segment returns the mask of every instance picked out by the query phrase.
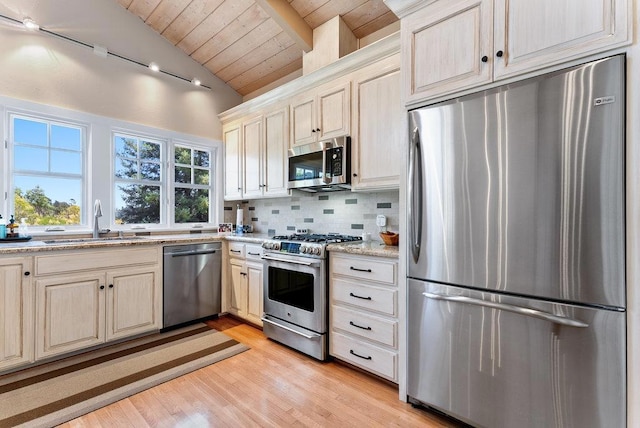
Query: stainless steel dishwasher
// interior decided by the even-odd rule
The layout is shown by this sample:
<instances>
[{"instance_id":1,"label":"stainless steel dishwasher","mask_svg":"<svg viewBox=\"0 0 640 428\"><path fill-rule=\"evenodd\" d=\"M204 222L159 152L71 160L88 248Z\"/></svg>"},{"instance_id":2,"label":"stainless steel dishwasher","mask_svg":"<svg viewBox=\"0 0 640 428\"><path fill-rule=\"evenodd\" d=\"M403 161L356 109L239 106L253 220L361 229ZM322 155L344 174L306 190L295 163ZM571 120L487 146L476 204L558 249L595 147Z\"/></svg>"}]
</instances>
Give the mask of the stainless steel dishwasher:
<instances>
[{"instance_id":1,"label":"stainless steel dishwasher","mask_svg":"<svg viewBox=\"0 0 640 428\"><path fill-rule=\"evenodd\" d=\"M221 242L168 246L164 247L163 268L163 329L187 323L216 315L221 312Z\"/></svg>"}]
</instances>

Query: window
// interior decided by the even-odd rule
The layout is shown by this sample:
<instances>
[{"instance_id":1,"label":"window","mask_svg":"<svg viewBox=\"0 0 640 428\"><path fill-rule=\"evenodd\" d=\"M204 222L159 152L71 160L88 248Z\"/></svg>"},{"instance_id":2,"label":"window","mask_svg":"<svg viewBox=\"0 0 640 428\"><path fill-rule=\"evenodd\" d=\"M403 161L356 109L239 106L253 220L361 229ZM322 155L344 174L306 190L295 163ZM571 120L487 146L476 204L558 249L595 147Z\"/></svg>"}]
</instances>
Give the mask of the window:
<instances>
[{"instance_id":1,"label":"window","mask_svg":"<svg viewBox=\"0 0 640 428\"><path fill-rule=\"evenodd\" d=\"M114 138L115 154L114 158L115 166L115 224L161 224L161 209L163 190L162 157L162 143L139 137L116 134Z\"/></svg>"},{"instance_id":2,"label":"window","mask_svg":"<svg viewBox=\"0 0 640 428\"><path fill-rule=\"evenodd\" d=\"M212 181L213 149L197 147L187 143L175 143L171 141L160 141L133 134L115 133L113 137L114 147L114 166L115 224L124 224L162 226L211 222ZM167 174L163 166L168 164L172 174ZM169 154L171 161L167 161L165 152Z\"/></svg>"},{"instance_id":3,"label":"window","mask_svg":"<svg viewBox=\"0 0 640 428\"><path fill-rule=\"evenodd\" d=\"M211 198L211 151L180 145L176 145L174 149L174 223L195 223L200 222L205 223L210 221L209 209Z\"/></svg>"},{"instance_id":4,"label":"window","mask_svg":"<svg viewBox=\"0 0 640 428\"><path fill-rule=\"evenodd\" d=\"M83 225L84 189L85 177L84 158L86 131L82 125L60 122L37 117L9 114L10 142L12 154L11 176L13 200L10 210L18 223L24 217L28 224L46 226Z\"/></svg>"}]
</instances>

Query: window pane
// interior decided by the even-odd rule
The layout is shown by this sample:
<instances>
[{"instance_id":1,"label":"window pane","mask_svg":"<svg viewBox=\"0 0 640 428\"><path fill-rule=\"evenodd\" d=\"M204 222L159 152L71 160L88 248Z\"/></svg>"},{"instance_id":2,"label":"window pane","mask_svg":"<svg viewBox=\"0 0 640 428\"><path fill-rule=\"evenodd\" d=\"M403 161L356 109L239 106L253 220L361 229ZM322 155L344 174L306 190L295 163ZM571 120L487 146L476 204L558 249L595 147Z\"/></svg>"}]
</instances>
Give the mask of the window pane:
<instances>
[{"instance_id":1,"label":"window pane","mask_svg":"<svg viewBox=\"0 0 640 428\"><path fill-rule=\"evenodd\" d=\"M120 136L115 136L115 152L117 156L124 157L133 158L137 158L138 151L137 146L137 141L132 138L127 138Z\"/></svg>"},{"instance_id":2,"label":"window pane","mask_svg":"<svg viewBox=\"0 0 640 428\"><path fill-rule=\"evenodd\" d=\"M35 171L48 172L48 149L44 148L40 149L41 148L18 146L14 146L14 167L16 170L27 171Z\"/></svg>"},{"instance_id":3,"label":"window pane","mask_svg":"<svg viewBox=\"0 0 640 428\"><path fill-rule=\"evenodd\" d=\"M27 223L33 225L77 225L82 223L80 217L82 202L82 182L81 178L69 179L45 177L37 177L14 175L14 214L16 222L25 217Z\"/></svg>"},{"instance_id":4,"label":"window pane","mask_svg":"<svg viewBox=\"0 0 640 428\"><path fill-rule=\"evenodd\" d=\"M115 194L116 196L116 209L115 216L117 224L147 224L160 222L160 186L136 185L128 185L116 184Z\"/></svg>"},{"instance_id":5,"label":"window pane","mask_svg":"<svg viewBox=\"0 0 640 428\"><path fill-rule=\"evenodd\" d=\"M58 148L80 151L81 149L81 133L80 129L67 127L58 125L51 125L51 147Z\"/></svg>"},{"instance_id":6,"label":"window pane","mask_svg":"<svg viewBox=\"0 0 640 428\"><path fill-rule=\"evenodd\" d=\"M141 162L140 167L140 178L144 180L160 181L160 177L161 171L160 164L156 163L146 162Z\"/></svg>"},{"instance_id":7,"label":"window pane","mask_svg":"<svg viewBox=\"0 0 640 428\"><path fill-rule=\"evenodd\" d=\"M38 122L19 118L15 118L13 122L14 126L14 142L24 144L47 146L48 137L47 136L47 124L42 122Z\"/></svg>"},{"instance_id":8,"label":"window pane","mask_svg":"<svg viewBox=\"0 0 640 428\"><path fill-rule=\"evenodd\" d=\"M194 165L197 166L205 167L209 167L209 153L204 151L194 150Z\"/></svg>"},{"instance_id":9,"label":"window pane","mask_svg":"<svg viewBox=\"0 0 640 428\"><path fill-rule=\"evenodd\" d=\"M182 147L175 147L175 163L187 165L191 165L191 149L186 148Z\"/></svg>"},{"instance_id":10,"label":"window pane","mask_svg":"<svg viewBox=\"0 0 640 428\"><path fill-rule=\"evenodd\" d=\"M194 180L195 184L206 185L210 184L209 183L209 170L199 169L194 169Z\"/></svg>"},{"instance_id":11,"label":"window pane","mask_svg":"<svg viewBox=\"0 0 640 428\"><path fill-rule=\"evenodd\" d=\"M204 189L193 189L175 188L175 223L209 222L209 191Z\"/></svg>"},{"instance_id":12,"label":"window pane","mask_svg":"<svg viewBox=\"0 0 640 428\"><path fill-rule=\"evenodd\" d=\"M160 144L144 141L142 140L140 150L140 158L147 160L153 160L159 162L160 160Z\"/></svg>"},{"instance_id":13,"label":"window pane","mask_svg":"<svg viewBox=\"0 0 640 428\"><path fill-rule=\"evenodd\" d=\"M175 182L178 183L182 183L191 184L191 168L186 167L182 167L176 166L175 169Z\"/></svg>"},{"instance_id":14,"label":"window pane","mask_svg":"<svg viewBox=\"0 0 640 428\"><path fill-rule=\"evenodd\" d=\"M121 178L138 179L138 166L137 161L119 158L115 158L115 177Z\"/></svg>"},{"instance_id":15,"label":"window pane","mask_svg":"<svg viewBox=\"0 0 640 428\"><path fill-rule=\"evenodd\" d=\"M51 172L58 173L78 174L79 176L82 172L82 160L81 153L77 152L60 151L56 150L51 150Z\"/></svg>"}]
</instances>

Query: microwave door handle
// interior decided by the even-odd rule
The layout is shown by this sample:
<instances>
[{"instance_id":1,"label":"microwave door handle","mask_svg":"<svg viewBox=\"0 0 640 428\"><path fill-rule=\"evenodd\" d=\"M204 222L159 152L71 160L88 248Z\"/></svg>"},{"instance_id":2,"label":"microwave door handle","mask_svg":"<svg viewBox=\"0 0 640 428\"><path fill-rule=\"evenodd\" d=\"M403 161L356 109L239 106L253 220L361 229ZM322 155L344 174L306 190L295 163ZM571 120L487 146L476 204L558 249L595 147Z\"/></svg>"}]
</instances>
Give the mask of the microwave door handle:
<instances>
[{"instance_id":1,"label":"microwave door handle","mask_svg":"<svg viewBox=\"0 0 640 428\"><path fill-rule=\"evenodd\" d=\"M322 179L323 183L328 184L330 184L331 180L331 179L328 174L327 167L327 145L331 144L330 143L324 142L322 144L321 142L322 148Z\"/></svg>"},{"instance_id":2,"label":"microwave door handle","mask_svg":"<svg viewBox=\"0 0 640 428\"><path fill-rule=\"evenodd\" d=\"M587 328L589 325L581 321L570 318L557 315L548 312L530 308L503 303L477 299L464 296L456 296L444 295L427 292L422 292L423 296L430 299L456 302L487 307L495 309L507 311L521 315L537 318L554 323L572 327Z\"/></svg>"}]
</instances>

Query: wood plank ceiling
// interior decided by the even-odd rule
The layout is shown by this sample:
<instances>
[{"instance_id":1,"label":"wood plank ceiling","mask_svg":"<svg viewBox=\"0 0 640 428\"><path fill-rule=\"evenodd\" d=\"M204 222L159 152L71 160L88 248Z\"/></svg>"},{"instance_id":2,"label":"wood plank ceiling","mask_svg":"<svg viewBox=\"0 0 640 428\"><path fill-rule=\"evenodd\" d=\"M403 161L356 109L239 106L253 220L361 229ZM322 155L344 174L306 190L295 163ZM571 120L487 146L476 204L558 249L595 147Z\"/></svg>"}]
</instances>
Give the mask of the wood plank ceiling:
<instances>
[{"instance_id":1,"label":"wood plank ceiling","mask_svg":"<svg viewBox=\"0 0 640 428\"><path fill-rule=\"evenodd\" d=\"M142 19L145 23L233 88L240 94L244 96L302 68L302 47L290 36L291 32L280 26L261 5L266 1L277 6L277 0L116 0L125 8ZM295 12L305 23L312 30L339 14L357 38L362 38L398 20L381 0L279 0L282 7Z\"/></svg>"}]
</instances>

